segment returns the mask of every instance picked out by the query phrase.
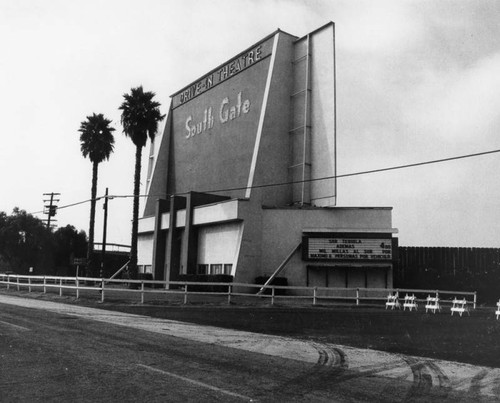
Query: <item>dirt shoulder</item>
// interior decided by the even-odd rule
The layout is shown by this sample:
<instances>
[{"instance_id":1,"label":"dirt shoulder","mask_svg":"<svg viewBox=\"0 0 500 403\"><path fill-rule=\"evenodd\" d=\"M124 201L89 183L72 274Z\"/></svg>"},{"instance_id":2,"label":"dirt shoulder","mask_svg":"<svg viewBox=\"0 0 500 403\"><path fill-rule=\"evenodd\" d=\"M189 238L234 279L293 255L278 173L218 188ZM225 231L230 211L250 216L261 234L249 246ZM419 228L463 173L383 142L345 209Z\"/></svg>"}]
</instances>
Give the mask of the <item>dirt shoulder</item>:
<instances>
[{"instance_id":1,"label":"dirt shoulder","mask_svg":"<svg viewBox=\"0 0 500 403\"><path fill-rule=\"evenodd\" d=\"M174 305L166 303L152 305L123 302L109 302L101 303L83 298L60 297L50 294L9 291L1 290L0 292L25 297L44 299L160 318L282 336L361 348L365 348L401 354L500 368L500 321L496 320L493 309L480 308L471 312L470 316L451 316L449 310L435 314L418 311L385 310L382 306L318 306L314 307L280 306L225 305L219 304Z\"/></svg>"}]
</instances>

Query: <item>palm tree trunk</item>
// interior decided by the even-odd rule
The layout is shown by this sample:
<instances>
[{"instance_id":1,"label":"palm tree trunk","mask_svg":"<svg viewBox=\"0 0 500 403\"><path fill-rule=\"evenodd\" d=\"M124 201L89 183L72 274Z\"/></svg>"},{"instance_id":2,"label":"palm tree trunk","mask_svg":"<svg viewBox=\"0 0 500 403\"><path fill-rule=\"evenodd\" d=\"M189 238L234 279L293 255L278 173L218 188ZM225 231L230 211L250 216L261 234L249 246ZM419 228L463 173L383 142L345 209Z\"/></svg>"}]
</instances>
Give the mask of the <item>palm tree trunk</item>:
<instances>
[{"instance_id":1,"label":"palm tree trunk","mask_svg":"<svg viewBox=\"0 0 500 403\"><path fill-rule=\"evenodd\" d=\"M132 227L131 247L130 256L129 271L131 279L137 279L138 275L137 264L138 222L139 208L140 180L141 170L142 146L137 145L136 148L134 182L133 214Z\"/></svg>"},{"instance_id":2,"label":"palm tree trunk","mask_svg":"<svg viewBox=\"0 0 500 403\"><path fill-rule=\"evenodd\" d=\"M97 189L98 167L98 162L93 162L92 180L91 195L90 223L89 224L89 234L87 254L87 276L93 276L94 274L93 249L94 251L94 231L95 219L96 197Z\"/></svg>"}]
</instances>

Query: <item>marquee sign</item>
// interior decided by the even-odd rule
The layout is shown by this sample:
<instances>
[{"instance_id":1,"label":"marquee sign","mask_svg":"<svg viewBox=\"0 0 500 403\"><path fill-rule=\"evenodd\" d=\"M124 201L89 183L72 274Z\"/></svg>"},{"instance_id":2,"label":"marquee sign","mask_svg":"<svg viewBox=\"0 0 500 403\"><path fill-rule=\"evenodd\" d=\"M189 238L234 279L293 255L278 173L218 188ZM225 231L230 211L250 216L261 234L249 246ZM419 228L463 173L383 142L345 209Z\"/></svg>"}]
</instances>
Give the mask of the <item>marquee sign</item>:
<instances>
[{"instance_id":1,"label":"marquee sign","mask_svg":"<svg viewBox=\"0 0 500 403\"><path fill-rule=\"evenodd\" d=\"M226 63L207 74L200 79L172 96L172 107L175 108L184 104L194 98L237 74L271 55L273 43L273 36L237 56Z\"/></svg>"},{"instance_id":2,"label":"marquee sign","mask_svg":"<svg viewBox=\"0 0 500 403\"><path fill-rule=\"evenodd\" d=\"M334 235L328 237L310 236L304 237L303 246L303 259L308 260L338 261L340 260L387 261L392 260L392 241L391 237L377 238L367 238L356 236L349 236L347 237Z\"/></svg>"}]
</instances>

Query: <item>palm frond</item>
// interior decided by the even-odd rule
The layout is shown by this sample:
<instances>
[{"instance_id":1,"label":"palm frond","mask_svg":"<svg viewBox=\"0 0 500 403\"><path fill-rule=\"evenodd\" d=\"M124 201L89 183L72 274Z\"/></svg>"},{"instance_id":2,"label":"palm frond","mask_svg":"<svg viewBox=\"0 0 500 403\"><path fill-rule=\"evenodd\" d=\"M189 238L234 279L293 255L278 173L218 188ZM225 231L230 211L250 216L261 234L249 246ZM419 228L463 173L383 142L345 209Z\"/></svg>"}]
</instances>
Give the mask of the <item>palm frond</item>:
<instances>
[{"instance_id":1,"label":"palm frond","mask_svg":"<svg viewBox=\"0 0 500 403\"><path fill-rule=\"evenodd\" d=\"M124 101L119 108L122 112L121 117L121 123L123 127L123 133L132 140L136 146L143 147L146 143L148 137L153 140L158 129L159 122L163 120L165 116L160 113L160 103L153 100L156 94L153 92L144 92L143 87L139 86L131 89L130 94L123 94Z\"/></svg>"},{"instance_id":2,"label":"palm frond","mask_svg":"<svg viewBox=\"0 0 500 403\"><path fill-rule=\"evenodd\" d=\"M90 116L87 116L86 120L81 122L79 130L80 134L81 151L84 157L89 159L93 162L99 163L105 160L108 160L114 149L114 137L112 133L115 129L109 126L112 122L111 120L105 118L103 114L94 114Z\"/></svg>"}]
</instances>

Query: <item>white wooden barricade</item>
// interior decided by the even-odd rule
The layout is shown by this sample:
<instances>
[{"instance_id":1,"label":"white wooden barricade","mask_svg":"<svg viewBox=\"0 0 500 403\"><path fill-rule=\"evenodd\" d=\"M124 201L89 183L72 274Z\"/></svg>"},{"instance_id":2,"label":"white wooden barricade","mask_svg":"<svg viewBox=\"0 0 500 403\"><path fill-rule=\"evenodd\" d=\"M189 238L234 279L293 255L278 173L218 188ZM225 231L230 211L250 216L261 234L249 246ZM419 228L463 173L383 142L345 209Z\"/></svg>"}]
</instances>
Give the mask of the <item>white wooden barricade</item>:
<instances>
[{"instance_id":1,"label":"white wooden barricade","mask_svg":"<svg viewBox=\"0 0 500 403\"><path fill-rule=\"evenodd\" d=\"M415 295L410 296L407 294L406 293L405 298L403 305L403 309L404 311L407 307L411 312L413 308L414 309L417 310L418 305L417 302Z\"/></svg>"},{"instance_id":2,"label":"white wooden barricade","mask_svg":"<svg viewBox=\"0 0 500 403\"><path fill-rule=\"evenodd\" d=\"M426 306L425 304L426 314L430 309L434 314L438 310L440 311L441 309L438 297L432 297L429 295L426 300Z\"/></svg>"},{"instance_id":3,"label":"white wooden barricade","mask_svg":"<svg viewBox=\"0 0 500 403\"><path fill-rule=\"evenodd\" d=\"M495 313L496 314L496 318L498 321L500 314L500 300L499 300L496 305L497 305L497 309Z\"/></svg>"},{"instance_id":4,"label":"white wooden barricade","mask_svg":"<svg viewBox=\"0 0 500 403\"><path fill-rule=\"evenodd\" d=\"M386 308L391 307L391 309L397 308L400 309L400 306L398 292L397 292L393 294L389 294L387 297Z\"/></svg>"},{"instance_id":5,"label":"white wooden barricade","mask_svg":"<svg viewBox=\"0 0 500 403\"><path fill-rule=\"evenodd\" d=\"M452 302L453 302L453 304L451 308L451 313L452 317L454 312L458 312L461 317L464 312L466 312L470 315L469 308L467 307L467 303L466 299L458 299L454 298Z\"/></svg>"}]
</instances>

